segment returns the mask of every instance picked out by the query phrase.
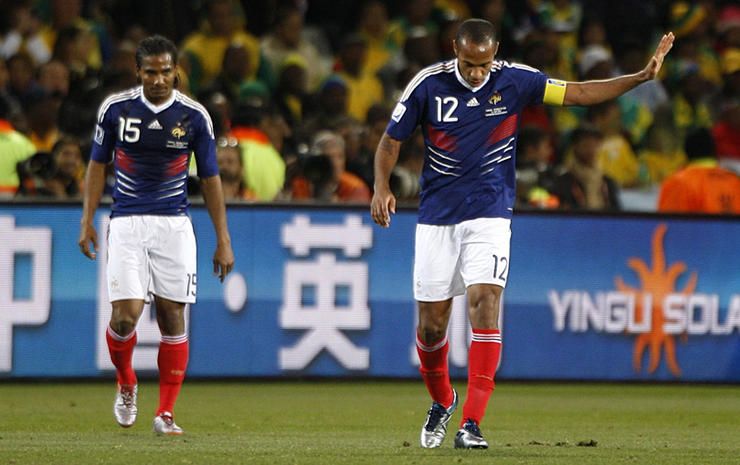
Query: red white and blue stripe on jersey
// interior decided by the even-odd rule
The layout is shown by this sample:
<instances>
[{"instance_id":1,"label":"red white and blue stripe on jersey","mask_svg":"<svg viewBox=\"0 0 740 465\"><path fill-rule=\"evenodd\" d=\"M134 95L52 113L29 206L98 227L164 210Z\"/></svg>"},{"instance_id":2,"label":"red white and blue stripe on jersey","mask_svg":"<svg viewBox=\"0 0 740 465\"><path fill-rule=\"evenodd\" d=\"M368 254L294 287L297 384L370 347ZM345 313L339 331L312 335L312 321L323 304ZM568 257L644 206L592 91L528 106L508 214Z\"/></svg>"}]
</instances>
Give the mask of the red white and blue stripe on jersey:
<instances>
[{"instance_id":1,"label":"red white and blue stripe on jersey","mask_svg":"<svg viewBox=\"0 0 740 465\"><path fill-rule=\"evenodd\" d=\"M406 140L419 125L422 129L426 146L424 167L421 178L421 198L418 223L444 225L482 217L511 217L515 199L515 157L520 114L526 105L542 104L547 76L532 67L495 60L490 73L480 86L474 88L464 80L459 71L456 59L431 65L422 70L409 82L394 110L386 131L389 136L397 140Z\"/></svg>"},{"instance_id":2,"label":"red white and blue stripe on jersey","mask_svg":"<svg viewBox=\"0 0 740 465\"><path fill-rule=\"evenodd\" d=\"M115 181L111 217L135 214L177 215L186 214L189 203L187 197L187 180L191 154L195 154L198 173L201 178L218 175L213 126L210 116L202 105L176 90L168 101L158 107L145 99L141 86L126 91L111 95L100 105L91 158L96 161L106 163L113 161Z\"/></svg>"}]
</instances>

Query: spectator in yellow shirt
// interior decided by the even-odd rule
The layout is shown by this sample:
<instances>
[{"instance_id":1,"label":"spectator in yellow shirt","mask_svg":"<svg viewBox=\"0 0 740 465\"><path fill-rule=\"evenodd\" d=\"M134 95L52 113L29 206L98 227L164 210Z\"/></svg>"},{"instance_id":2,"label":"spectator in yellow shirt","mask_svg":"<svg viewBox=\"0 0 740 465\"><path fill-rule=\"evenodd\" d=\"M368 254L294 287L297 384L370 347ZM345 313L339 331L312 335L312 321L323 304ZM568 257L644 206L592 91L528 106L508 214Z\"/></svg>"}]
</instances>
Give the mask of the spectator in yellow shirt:
<instances>
[{"instance_id":1,"label":"spectator in yellow shirt","mask_svg":"<svg viewBox=\"0 0 740 465\"><path fill-rule=\"evenodd\" d=\"M603 134L603 139L597 154L598 164L604 173L616 181L620 187L628 187L638 184L640 171L639 162L628 140L624 135L624 129L621 122L621 112L619 104L615 99L588 108L589 121Z\"/></svg>"},{"instance_id":2,"label":"spectator in yellow shirt","mask_svg":"<svg viewBox=\"0 0 740 465\"><path fill-rule=\"evenodd\" d=\"M223 59L227 46L241 45L247 50L250 70L247 80L258 78L267 83L272 83L273 79L271 70L261 55L259 40L244 29L240 7L234 0L210 0L206 5L207 18L200 30L185 38L182 49L186 56L190 67L188 73L190 88L193 93L197 93L203 87L211 83L221 71Z\"/></svg>"},{"instance_id":3,"label":"spectator in yellow shirt","mask_svg":"<svg viewBox=\"0 0 740 465\"><path fill-rule=\"evenodd\" d=\"M27 159L33 155L36 150L33 144L22 134L14 129L9 121L11 109L10 102L4 97L0 97L0 197L11 197L15 195L19 186L19 178L17 170L17 164Z\"/></svg>"},{"instance_id":4,"label":"spectator in yellow shirt","mask_svg":"<svg viewBox=\"0 0 740 465\"><path fill-rule=\"evenodd\" d=\"M374 104L383 100L383 88L379 79L366 69L367 44L364 38L357 34L352 34L345 39L340 51L338 60L339 74L347 85L348 93L347 109L350 116L361 122L365 122L368 109Z\"/></svg>"}]
</instances>

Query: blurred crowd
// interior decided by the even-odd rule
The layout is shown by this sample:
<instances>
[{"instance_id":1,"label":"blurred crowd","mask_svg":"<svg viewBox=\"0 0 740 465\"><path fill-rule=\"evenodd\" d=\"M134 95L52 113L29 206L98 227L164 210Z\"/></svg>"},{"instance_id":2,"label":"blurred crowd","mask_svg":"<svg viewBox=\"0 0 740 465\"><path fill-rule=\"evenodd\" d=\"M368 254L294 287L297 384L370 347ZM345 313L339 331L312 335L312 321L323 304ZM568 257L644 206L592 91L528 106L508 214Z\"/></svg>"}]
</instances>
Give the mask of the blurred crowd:
<instances>
[{"instance_id":1,"label":"blurred crowd","mask_svg":"<svg viewBox=\"0 0 740 465\"><path fill-rule=\"evenodd\" d=\"M84 189L84 172L98 105L107 95L136 85L135 52L138 40L157 32L179 44L180 90L199 100L210 111L217 134L217 153L225 193L228 201L312 201L369 203L372 193L374 151L390 117L390 110L410 79L425 66L453 57L452 41L459 22L472 16L487 19L495 25L501 42L497 59L523 63L563 80L603 79L643 69L663 32L673 31L677 39L658 80L646 83L613 101L588 108L534 106L523 113L517 159L518 199L519 208L620 210L620 190L655 190L691 165L722 172L740 200L740 6L731 1L483 0L371 0L344 2L321 0L17 0L0 2L0 196L40 196L55 198L79 198ZM424 156L422 132L404 143L391 185L400 202L416 202ZM191 182L191 194L198 195L198 182ZM725 205L716 211L739 212Z\"/></svg>"}]
</instances>

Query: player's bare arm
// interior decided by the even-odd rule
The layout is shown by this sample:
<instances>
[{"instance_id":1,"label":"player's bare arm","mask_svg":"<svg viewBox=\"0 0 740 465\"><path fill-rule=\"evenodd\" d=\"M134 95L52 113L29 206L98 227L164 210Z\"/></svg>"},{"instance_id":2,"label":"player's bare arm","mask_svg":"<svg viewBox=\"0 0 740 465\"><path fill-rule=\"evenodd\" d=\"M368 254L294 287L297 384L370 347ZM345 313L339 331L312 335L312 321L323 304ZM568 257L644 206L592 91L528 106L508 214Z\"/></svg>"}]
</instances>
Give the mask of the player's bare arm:
<instances>
[{"instance_id":1,"label":"player's bare arm","mask_svg":"<svg viewBox=\"0 0 740 465\"><path fill-rule=\"evenodd\" d=\"M386 133L384 133L380 141L375 154L374 167L374 174L375 180L373 197L371 203L371 215L374 222L383 227L388 227L390 224L390 214L395 213L396 199L392 193L389 185L391 173L397 162L401 144L401 141L395 140Z\"/></svg>"},{"instance_id":2,"label":"player's bare arm","mask_svg":"<svg viewBox=\"0 0 740 465\"><path fill-rule=\"evenodd\" d=\"M581 82L568 82L563 101L563 105L591 105L614 99L642 83L654 79L658 74L665 57L672 47L674 39L674 33L670 32L663 36L653 55L644 69L638 73L620 76L613 79Z\"/></svg>"},{"instance_id":3,"label":"player's bare arm","mask_svg":"<svg viewBox=\"0 0 740 465\"><path fill-rule=\"evenodd\" d=\"M106 164L91 160L88 165L85 182L85 187L83 203L83 212L80 227L80 233L78 243L81 252L91 260L95 260L98 247L97 233L93 224L95 213L102 197L105 184L106 172ZM90 247L91 242L93 247L91 251Z\"/></svg>"},{"instance_id":4,"label":"player's bare arm","mask_svg":"<svg viewBox=\"0 0 740 465\"><path fill-rule=\"evenodd\" d=\"M217 243L213 258L213 270L222 283L228 273L231 272L234 266L234 256L227 224L224 200L220 176L217 175L201 179L201 184L204 200L216 233L217 239Z\"/></svg>"}]
</instances>

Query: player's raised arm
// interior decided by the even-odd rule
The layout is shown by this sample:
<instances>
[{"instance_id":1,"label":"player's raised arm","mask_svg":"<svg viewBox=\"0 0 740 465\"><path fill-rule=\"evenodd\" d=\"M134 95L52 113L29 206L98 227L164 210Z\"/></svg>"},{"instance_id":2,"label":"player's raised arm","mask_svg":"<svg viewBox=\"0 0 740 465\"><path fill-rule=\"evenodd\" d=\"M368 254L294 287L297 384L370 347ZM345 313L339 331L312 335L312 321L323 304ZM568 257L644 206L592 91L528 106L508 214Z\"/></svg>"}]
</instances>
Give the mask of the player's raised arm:
<instances>
[{"instance_id":1,"label":"player's raised arm","mask_svg":"<svg viewBox=\"0 0 740 465\"><path fill-rule=\"evenodd\" d=\"M669 32L663 36L654 54L644 69L638 73L616 77L611 79L581 82L568 82L563 101L563 105L593 105L616 98L640 84L653 79L657 76L665 57L673 45L674 37L673 33Z\"/></svg>"},{"instance_id":2,"label":"player's raised arm","mask_svg":"<svg viewBox=\"0 0 740 465\"><path fill-rule=\"evenodd\" d=\"M222 282L227 274L233 269L234 263L234 257L232 249L230 236L228 231L223 193L220 176L216 175L201 179L201 186L204 199L217 236L217 244L213 259L213 268L214 272Z\"/></svg>"},{"instance_id":3,"label":"player's raised arm","mask_svg":"<svg viewBox=\"0 0 740 465\"><path fill-rule=\"evenodd\" d=\"M401 144L401 141L395 140L386 133L384 133L379 143L375 154L374 167L374 192L371 204L371 215L374 222L383 227L388 227L390 224L390 214L395 213L396 199L390 188L390 179L391 173L397 162Z\"/></svg>"},{"instance_id":4,"label":"player's raised arm","mask_svg":"<svg viewBox=\"0 0 740 465\"><path fill-rule=\"evenodd\" d=\"M82 253L89 258L94 260L98 249L97 234L93 224L95 213L102 197L105 184L106 170L106 164L94 160L90 160L86 173L84 194L83 201L83 212L80 225L80 232L78 244ZM93 250L89 249L92 242Z\"/></svg>"}]
</instances>

